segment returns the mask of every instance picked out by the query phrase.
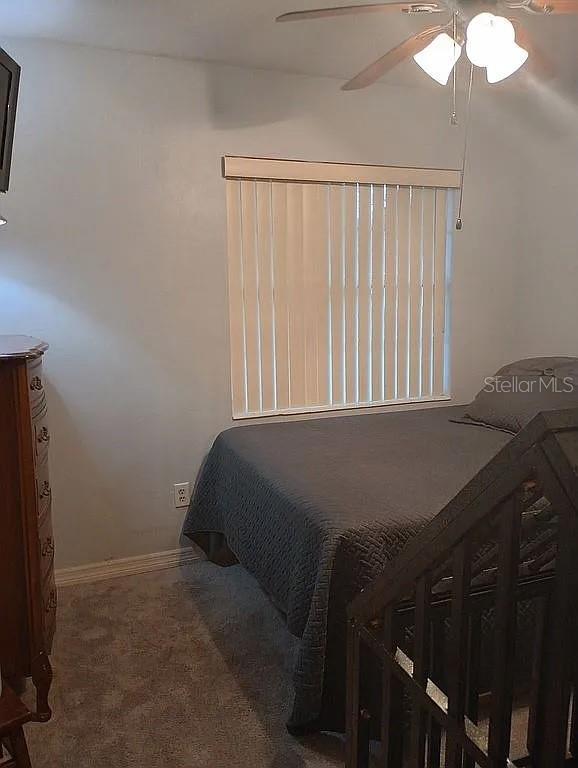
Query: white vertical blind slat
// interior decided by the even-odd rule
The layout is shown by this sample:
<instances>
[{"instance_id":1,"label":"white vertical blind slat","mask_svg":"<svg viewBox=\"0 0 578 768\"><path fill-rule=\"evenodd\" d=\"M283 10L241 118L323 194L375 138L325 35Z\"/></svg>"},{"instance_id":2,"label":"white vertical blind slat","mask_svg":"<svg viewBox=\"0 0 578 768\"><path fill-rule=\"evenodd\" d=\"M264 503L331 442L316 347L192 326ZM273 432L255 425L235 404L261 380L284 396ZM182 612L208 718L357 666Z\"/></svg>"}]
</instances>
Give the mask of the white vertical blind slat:
<instances>
[{"instance_id":1,"label":"white vertical blind slat","mask_svg":"<svg viewBox=\"0 0 578 768\"><path fill-rule=\"evenodd\" d=\"M422 277L422 251L423 239L422 235L423 217L423 188L413 188L411 203L410 222L409 289L410 293L409 308L409 337L408 341L409 357L409 397L418 398L421 392L421 319L422 297L421 283Z\"/></svg>"},{"instance_id":2,"label":"white vertical blind slat","mask_svg":"<svg viewBox=\"0 0 578 768\"><path fill-rule=\"evenodd\" d=\"M345 300L345 403L356 402L358 394L357 363L357 291L356 280L357 276L358 240L357 209L357 186L349 185L344 188L344 226Z\"/></svg>"},{"instance_id":3,"label":"white vertical blind slat","mask_svg":"<svg viewBox=\"0 0 578 768\"><path fill-rule=\"evenodd\" d=\"M247 403L248 411L259 413L262 409L261 372L260 335L260 312L258 290L259 281L256 236L256 183L249 181L241 181L241 243L243 259L244 285L245 333L247 394Z\"/></svg>"},{"instance_id":4,"label":"white vertical blind slat","mask_svg":"<svg viewBox=\"0 0 578 768\"><path fill-rule=\"evenodd\" d=\"M382 185L374 185L373 192L371 254L371 337L370 341L372 350L371 393L370 400L375 401L385 400L384 371L385 327L385 204L384 194L385 190Z\"/></svg>"},{"instance_id":5,"label":"white vertical blind slat","mask_svg":"<svg viewBox=\"0 0 578 768\"><path fill-rule=\"evenodd\" d=\"M342 404L346 403L345 392L345 260L344 223L344 201L345 187L341 185L330 185L329 199L331 278L331 357L332 379L332 404Z\"/></svg>"},{"instance_id":6,"label":"white vertical blind slat","mask_svg":"<svg viewBox=\"0 0 578 768\"><path fill-rule=\"evenodd\" d=\"M288 290L290 357L290 398L291 404L297 403L306 404L305 359L305 327L303 306L304 288L303 259L303 186L299 184L287 184L287 256Z\"/></svg>"},{"instance_id":7,"label":"white vertical blind slat","mask_svg":"<svg viewBox=\"0 0 578 768\"><path fill-rule=\"evenodd\" d=\"M228 238L232 400L234 417L240 418L257 414L365 405L383 402L439 398L447 395L445 324L448 310L446 269L448 192L445 188L389 187L379 184L305 183L247 179L227 181L227 230Z\"/></svg>"},{"instance_id":8,"label":"white vertical blind slat","mask_svg":"<svg viewBox=\"0 0 578 768\"><path fill-rule=\"evenodd\" d=\"M318 240L316 229L318 225L317 199L315 185L308 184L303 186L303 293L302 302L304 322L304 339L305 405L313 405L317 403L317 351L316 346L317 324L316 319L317 289L315 278L315 272L316 262L319 257L317 250Z\"/></svg>"},{"instance_id":9,"label":"white vertical blind slat","mask_svg":"<svg viewBox=\"0 0 578 768\"><path fill-rule=\"evenodd\" d=\"M256 216L257 244L259 314L261 381L262 410L267 411L276 409L276 396L275 337L275 328L276 322L273 292L274 265L272 261L272 237L271 184L268 182L256 183Z\"/></svg>"},{"instance_id":10,"label":"white vertical blind slat","mask_svg":"<svg viewBox=\"0 0 578 768\"><path fill-rule=\"evenodd\" d=\"M358 389L358 403L370 402L371 372L371 341L370 337L371 327L371 295L369 286L371 267L371 188L365 184L359 186L359 199L358 203L359 211L358 228L359 226L357 265L357 367Z\"/></svg>"},{"instance_id":11,"label":"white vertical blind slat","mask_svg":"<svg viewBox=\"0 0 578 768\"><path fill-rule=\"evenodd\" d=\"M317 185L317 208L319 217L318 234L318 253L316 261L316 283L318 287L317 308L317 381L318 403L322 405L331 402L330 397L330 350L331 346L330 327L330 257L329 240L330 236L328 210L329 199L328 194L328 185Z\"/></svg>"},{"instance_id":12,"label":"white vertical blind slat","mask_svg":"<svg viewBox=\"0 0 578 768\"><path fill-rule=\"evenodd\" d=\"M444 347L446 300L445 292L446 278L445 270L446 264L446 226L447 204L447 191L443 189L436 189L436 209L434 269L434 296L433 319L433 365L434 369L433 382L433 396L442 395L444 388Z\"/></svg>"},{"instance_id":13,"label":"white vertical blind slat","mask_svg":"<svg viewBox=\"0 0 578 768\"><path fill-rule=\"evenodd\" d=\"M231 379L233 410L234 415L239 415L247 411L246 372L245 330L245 320L243 286L243 264L241 248L241 228L240 181L227 181L227 223L228 227L229 279L228 287L230 310L230 343L231 365Z\"/></svg>"},{"instance_id":14,"label":"white vertical blind slat","mask_svg":"<svg viewBox=\"0 0 578 768\"><path fill-rule=\"evenodd\" d=\"M398 281L399 277L398 259L397 232L399 189L395 187L387 187L386 192L386 219L385 244L386 254L385 279L386 283L385 302L385 336L386 340L384 360L385 374L385 400L394 400L397 395L397 326Z\"/></svg>"},{"instance_id":15,"label":"white vertical blind slat","mask_svg":"<svg viewBox=\"0 0 578 768\"><path fill-rule=\"evenodd\" d=\"M400 188L398 194L397 219L398 285L397 318L397 398L409 398L409 356L408 352L409 336L409 290L410 268L410 217L412 188Z\"/></svg>"},{"instance_id":16,"label":"white vertical blind slat","mask_svg":"<svg viewBox=\"0 0 578 768\"><path fill-rule=\"evenodd\" d=\"M431 396L433 388L432 367L433 341L433 269L435 250L435 190L425 189L423 195L423 300L421 326L422 344L422 357L421 394L426 397Z\"/></svg>"},{"instance_id":17,"label":"white vertical blind slat","mask_svg":"<svg viewBox=\"0 0 578 768\"><path fill-rule=\"evenodd\" d=\"M305 371L307 404L312 405L327 402L328 351L327 321L328 311L327 250L327 196L323 185L315 184L306 184L303 190L303 235L305 330Z\"/></svg>"},{"instance_id":18,"label":"white vertical blind slat","mask_svg":"<svg viewBox=\"0 0 578 768\"><path fill-rule=\"evenodd\" d=\"M371 277L372 255L371 251L372 195L372 188L367 185L359 185L359 216L357 293L357 338L358 402L371 402L372 363L371 322L372 315L371 294Z\"/></svg>"},{"instance_id":19,"label":"white vertical blind slat","mask_svg":"<svg viewBox=\"0 0 578 768\"><path fill-rule=\"evenodd\" d=\"M288 268L287 257L287 189L284 183L273 182L271 189L272 227L272 241L274 281L275 335L276 397L277 409L288 409L291 403L289 393L290 372L289 361L289 308L287 294Z\"/></svg>"}]
</instances>

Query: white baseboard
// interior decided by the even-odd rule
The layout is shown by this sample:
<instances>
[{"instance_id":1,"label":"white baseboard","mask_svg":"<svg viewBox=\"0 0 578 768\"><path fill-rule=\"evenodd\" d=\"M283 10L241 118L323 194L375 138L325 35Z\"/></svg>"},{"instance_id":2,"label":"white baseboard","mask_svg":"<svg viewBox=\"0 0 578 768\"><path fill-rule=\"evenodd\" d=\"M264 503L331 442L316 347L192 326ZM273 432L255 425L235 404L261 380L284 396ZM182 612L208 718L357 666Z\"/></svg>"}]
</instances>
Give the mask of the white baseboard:
<instances>
[{"instance_id":1,"label":"white baseboard","mask_svg":"<svg viewBox=\"0 0 578 768\"><path fill-rule=\"evenodd\" d=\"M201 559L199 551L192 548L186 548L95 563L69 568L56 570L56 583L58 587L62 587L85 583L96 582L124 576L146 573L180 566Z\"/></svg>"}]
</instances>

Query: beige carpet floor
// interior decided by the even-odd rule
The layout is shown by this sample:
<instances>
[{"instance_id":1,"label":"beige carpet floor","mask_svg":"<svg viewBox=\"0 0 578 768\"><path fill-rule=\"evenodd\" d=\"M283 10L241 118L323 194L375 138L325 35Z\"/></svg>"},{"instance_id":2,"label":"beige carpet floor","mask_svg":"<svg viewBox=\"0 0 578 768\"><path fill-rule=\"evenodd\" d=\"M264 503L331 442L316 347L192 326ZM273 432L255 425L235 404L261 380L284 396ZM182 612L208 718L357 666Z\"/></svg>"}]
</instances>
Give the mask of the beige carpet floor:
<instances>
[{"instance_id":1,"label":"beige carpet floor","mask_svg":"<svg viewBox=\"0 0 578 768\"><path fill-rule=\"evenodd\" d=\"M320 735L301 743L288 735L284 727L291 695L290 668L294 644L278 614L250 576L239 567L224 570L202 560L183 568L67 588L60 591L59 625L53 657L55 677L52 699L54 717L49 724L27 726L33 768L229 768L234 765L243 768L327 768L344 764L342 740Z\"/></svg>"},{"instance_id":2,"label":"beige carpet floor","mask_svg":"<svg viewBox=\"0 0 578 768\"><path fill-rule=\"evenodd\" d=\"M33 768L327 768L343 765L343 741L337 736L319 735L300 742L287 734L285 725L291 700L291 666L295 645L280 617L254 581L241 567L223 569L201 560L186 567L63 589L60 593L59 622L53 658L55 677L52 699L54 717L49 724L27 726ZM513 741L519 740L521 729L517 722Z\"/></svg>"}]
</instances>

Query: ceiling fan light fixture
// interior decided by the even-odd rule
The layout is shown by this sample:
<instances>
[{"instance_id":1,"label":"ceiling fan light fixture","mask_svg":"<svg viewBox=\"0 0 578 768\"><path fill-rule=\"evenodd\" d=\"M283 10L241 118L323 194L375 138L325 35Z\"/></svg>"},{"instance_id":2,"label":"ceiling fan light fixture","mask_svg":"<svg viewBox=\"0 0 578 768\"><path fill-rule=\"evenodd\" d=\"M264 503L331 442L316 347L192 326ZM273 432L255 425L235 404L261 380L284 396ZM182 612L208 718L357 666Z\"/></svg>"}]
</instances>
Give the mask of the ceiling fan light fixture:
<instances>
[{"instance_id":1,"label":"ceiling fan light fixture","mask_svg":"<svg viewBox=\"0 0 578 768\"><path fill-rule=\"evenodd\" d=\"M442 85L446 85L453 68L460 57L463 48L447 33L443 32L436 36L431 43L413 57L418 66L432 78Z\"/></svg>"}]
</instances>

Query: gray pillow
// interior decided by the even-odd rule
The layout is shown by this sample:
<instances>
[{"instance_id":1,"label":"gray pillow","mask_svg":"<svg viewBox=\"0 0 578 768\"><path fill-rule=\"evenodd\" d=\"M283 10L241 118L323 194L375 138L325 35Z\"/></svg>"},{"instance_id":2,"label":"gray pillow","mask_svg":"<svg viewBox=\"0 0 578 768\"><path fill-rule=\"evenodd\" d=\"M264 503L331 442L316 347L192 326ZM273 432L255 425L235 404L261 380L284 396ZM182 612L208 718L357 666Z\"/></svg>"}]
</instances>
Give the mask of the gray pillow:
<instances>
[{"instance_id":1,"label":"gray pillow","mask_svg":"<svg viewBox=\"0 0 578 768\"><path fill-rule=\"evenodd\" d=\"M467 407L463 418L455 420L461 423L477 424L515 434L525 427L537 414L543 411L578 408L578 358L568 357L544 357L521 360L503 367L495 375L485 380L484 386L471 404Z\"/></svg>"}]
</instances>

